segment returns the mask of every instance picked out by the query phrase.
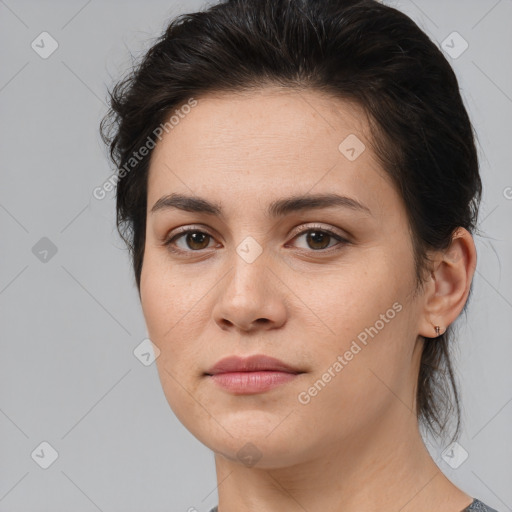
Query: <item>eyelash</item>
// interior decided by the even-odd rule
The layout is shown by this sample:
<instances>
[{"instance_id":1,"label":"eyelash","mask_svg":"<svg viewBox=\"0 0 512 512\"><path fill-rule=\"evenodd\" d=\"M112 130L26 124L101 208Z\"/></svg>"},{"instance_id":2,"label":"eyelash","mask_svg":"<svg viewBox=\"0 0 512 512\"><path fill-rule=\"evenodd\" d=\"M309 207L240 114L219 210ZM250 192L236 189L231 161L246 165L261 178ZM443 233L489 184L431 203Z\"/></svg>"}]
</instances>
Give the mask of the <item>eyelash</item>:
<instances>
[{"instance_id":1,"label":"eyelash","mask_svg":"<svg viewBox=\"0 0 512 512\"><path fill-rule=\"evenodd\" d=\"M323 249L300 249L303 251L318 253L329 253L333 251L339 250L344 246L350 243L348 240L342 237L331 229L320 226L313 225L306 229L298 232L293 236L292 241L297 238L310 232L320 232L328 235L339 242L333 246ZM176 254L195 253L200 253L208 249L192 250L185 250L176 248L174 244L176 240L190 233L199 233L204 234L212 238L215 238L207 232L197 228L191 227L189 228L185 228L171 237L164 241L164 246L167 246L169 251Z\"/></svg>"}]
</instances>

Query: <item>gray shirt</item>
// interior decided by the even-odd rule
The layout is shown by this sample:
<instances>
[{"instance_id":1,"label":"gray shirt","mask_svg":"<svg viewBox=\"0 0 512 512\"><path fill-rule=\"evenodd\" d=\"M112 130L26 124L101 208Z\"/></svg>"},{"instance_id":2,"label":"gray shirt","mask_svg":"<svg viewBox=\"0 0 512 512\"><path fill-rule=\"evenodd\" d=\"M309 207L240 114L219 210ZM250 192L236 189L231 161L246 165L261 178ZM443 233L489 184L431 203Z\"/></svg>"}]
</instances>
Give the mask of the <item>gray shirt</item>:
<instances>
[{"instance_id":1,"label":"gray shirt","mask_svg":"<svg viewBox=\"0 0 512 512\"><path fill-rule=\"evenodd\" d=\"M473 499L475 500L465 509L461 512L471 511L490 512L497 512L496 510L491 508L477 499Z\"/></svg>"},{"instance_id":2,"label":"gray shirt","mask_svg":"<svg viewBox=\"0 0 512 512\"><path fill-rule=\"evenodd\" d=\"M496 510L491 508L483 503L477 499L473 499L475 500L467 507L462 511L460 512L497 512ZM216 506L209 511L211 512L218 512L218 507Z\"/></svg>"}]
</instances>

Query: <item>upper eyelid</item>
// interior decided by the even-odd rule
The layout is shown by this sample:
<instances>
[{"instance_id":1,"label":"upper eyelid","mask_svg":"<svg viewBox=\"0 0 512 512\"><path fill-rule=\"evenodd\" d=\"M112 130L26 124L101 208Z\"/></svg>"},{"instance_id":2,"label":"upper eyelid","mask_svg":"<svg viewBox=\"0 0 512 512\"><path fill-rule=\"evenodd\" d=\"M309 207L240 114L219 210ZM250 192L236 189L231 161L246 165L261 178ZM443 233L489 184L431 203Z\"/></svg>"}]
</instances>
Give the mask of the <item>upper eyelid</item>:
<instances>
[{"instance_id":1,"label":"upper eyelid","mask_svg":"<svg viewBox=\"0 0 512 512\"><path fill-rule=\"evenodd\" d=\"M338 232L339 228L319 224L315 224L311 225L302 224L293 229L290 236L294 236L310 230L316 229L331 232L342 238L348 236ZM190 232L203 232L211 236L215 236L209 232L209 229L201 225L187 225L185 226L181 226L175 229L175 233L171 235L169 234L165 236L165 239L173 238L176 236Z\"/></svg>"},{"instance_id":2,"label":"upper eyelid","mask_svg":"<svg viewBox=\"0 0 512 512\"><path fill-rule=\"evenodd\" d=\"M309 226L302 224L293 230L291 236L295 237L297 235L302 234L311 230L317 229L319 230L328 232L342 239L348 238L348 235L345 235L339 232L339 228L337 228L330 226L323 226L320 224L315 224Z\"/></svg>"}]
</instances>

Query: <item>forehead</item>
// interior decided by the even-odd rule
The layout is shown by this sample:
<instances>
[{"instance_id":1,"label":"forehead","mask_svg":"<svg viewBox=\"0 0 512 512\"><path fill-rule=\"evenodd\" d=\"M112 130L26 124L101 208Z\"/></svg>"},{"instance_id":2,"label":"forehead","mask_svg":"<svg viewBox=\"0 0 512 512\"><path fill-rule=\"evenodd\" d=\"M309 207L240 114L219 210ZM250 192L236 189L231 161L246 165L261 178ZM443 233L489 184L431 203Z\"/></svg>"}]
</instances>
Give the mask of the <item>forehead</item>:
<instances>
[{"instance_id":1,"label":"forehead","mask_svg":"<svg viewBox=\"0 0 512 512\"><path fill-rule=\"evenodd\" d=\"M369 137L367 122L361 108L354 104L337 99L315 91L277 88L265 88L252 91L208 94L197 99L197 105L178 118L174 115L175 124L164 136L154 153L158 153L166 148L180 148L182 154L189 148L206 153L210 150L215 153L216 161L225 157L229 161L236 155L242 156L248 149L276 151L291 157L307 151L313 156L318 156L315 147L327 156L337 157L339 154L338 145L350 133L359 135L361 139Z\"/></svg>"},{"instance_id":2,"label":"forehead","mask_svg":"<svg viewBox=\"0 0 512 512\"><path fill-rule=\"evenodd\" d=\"M315 91L305 90L300 91L278 88L267 88L249 92L209 94L196 99L198 104L180 116L180 120L158 142L151 159L148 187L148 208L163 194L177 191L202 195L217 195L225 201L232 197L243 198L249 202L255 193L261 198L261 193L278 195L282 192L296 193L337 191L356 196L363 202L373 202L383 207L388 193L388 201L397 200L388 176L379 165L371 147L371 137L366 117L357 105Z\"/></svg>"}]
</instances>

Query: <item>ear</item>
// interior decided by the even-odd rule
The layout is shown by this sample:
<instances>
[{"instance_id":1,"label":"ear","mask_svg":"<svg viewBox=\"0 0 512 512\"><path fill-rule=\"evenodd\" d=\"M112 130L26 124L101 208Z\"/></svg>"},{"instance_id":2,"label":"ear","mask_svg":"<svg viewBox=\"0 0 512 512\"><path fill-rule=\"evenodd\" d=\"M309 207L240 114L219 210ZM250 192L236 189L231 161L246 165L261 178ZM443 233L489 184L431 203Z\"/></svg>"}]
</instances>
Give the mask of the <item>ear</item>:
<instances>
[{"instance_id":1,"label":"ear","mask_svg":"<svg viewBox=\"0 0 512 512\"><path fill-rule=\"evenodd\" d=\"M446 250L436 254L430 275L424 286L424 308L418 334L425 337L433 338L437 337L435 326L440 326L440 334L444 333L449 325L459 316L467 300L472 280L476 267L477 258L475 245L472 236L465 228L459 227L453 234L451 244Z\"/></svg>"}]
</instances>

